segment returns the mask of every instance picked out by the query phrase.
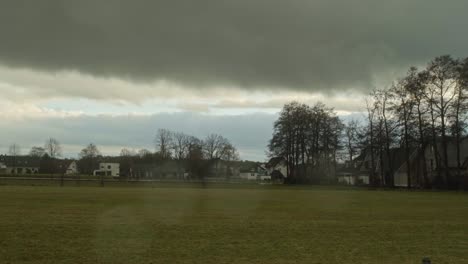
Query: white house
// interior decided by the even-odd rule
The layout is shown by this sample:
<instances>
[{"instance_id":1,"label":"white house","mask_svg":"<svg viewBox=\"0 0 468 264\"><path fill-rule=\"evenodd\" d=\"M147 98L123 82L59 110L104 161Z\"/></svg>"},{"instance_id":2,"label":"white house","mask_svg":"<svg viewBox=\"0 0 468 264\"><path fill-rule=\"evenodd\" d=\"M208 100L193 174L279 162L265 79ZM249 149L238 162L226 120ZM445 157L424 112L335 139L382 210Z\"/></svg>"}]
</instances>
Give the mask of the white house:
<instances>
[{"instance_id":1,"label":"white house","mask_svg":"<svg viewBox=\"0 0 468 264\"><path fill-rule=\"evenodd\" d=\"M269 181L271 180L271 176L269 175L259 175L257 179L261 181Z\"/></svg>"},{"instance_id":2,"label":"white house","mask_svg":"<svg viewBox=\"0 0 468 264\"><path fill-rule=\"evenodd\" d=\"M100 163L99 165L99 169L94 171L93 175L102 175L106 176L119 177L120 175L120 164L118 163Z\"/></svg>"},{"instance_id":3,"label":"white house","mask_svg":"<svg viewBox=\"0 0 468 264\"><path fill-rule=\"evenodd\" d=\"M39 172L40 164L40 159L32 157L26 156L12 156L0 155L0 173L7 174L34 174Z\"/></svg>"},{"instance_id":4,"label":"white house","mask_svg":"<svg viewBox=\"0 0 468 264\"><path fill-rule=\"evenodd\" d=\"M76 161L72 160L58 160L56 162L57 164L57 168L59 172L65 174L65 175L69 175L78 174L78 167Z\"/></svg>"},{"instance_id":5,"label":"white house","mask_svg":"<svg viewBox=\"0 0 468 264\"><path fill-rule=\"evenodd\" d=\"M258 176L258 173L253 169L251 170L245 171L241 171L239 176L240 176L241 179L252 180L257 180Z\"/></svg>"},{"instance_id":6,"label":"white house","mask_svg":"<svg viewBox=\"0 0 468 264\"><path fill-rule=\"evenodd\" d=\"M274 157L276 158L271 158L267 164L265 166L267 173L270 177L270 179L280 180L284 180L287 176L287 166L286 161L284 158L280 157Z\"/></svg>"},{"instance_id":7,"label":"white house","mask_svg":"<svg viewBox=\"0 0 468 264\"><path fill-rule=\"evenodd\" d=\"M346 174L342 174L337 176L338 183L348 185L368 185L369 183L369 176L367 175L362 175Z\"/></svg>"}]
</instances>

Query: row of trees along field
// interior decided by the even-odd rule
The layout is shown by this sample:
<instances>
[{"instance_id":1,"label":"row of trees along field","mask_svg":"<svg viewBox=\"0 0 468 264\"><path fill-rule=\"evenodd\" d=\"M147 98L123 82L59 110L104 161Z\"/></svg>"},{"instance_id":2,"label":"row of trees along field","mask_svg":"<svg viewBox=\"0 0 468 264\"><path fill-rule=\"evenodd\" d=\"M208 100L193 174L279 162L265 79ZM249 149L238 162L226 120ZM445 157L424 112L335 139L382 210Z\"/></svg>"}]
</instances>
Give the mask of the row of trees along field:
<instances>
[{"instance_id":1,"label":"row of trees along field","mask_svg":"<svg viewBox=\"0 0 468 264\"><path fill-rule=\"evenodd\" d=\"M40 173L54 173L55 169L55 165L54 160L62 156L62 150L59 141L54 138L48 138L45 142L44 146L42 147L37 146L33 146L29 152L28 156L35 158L41 159L41 164ZM10 145L8 150L8 154L12 157L13 166L15 167L20 164L17 164L17 157L21 156L21 148L18 144L14 143L14 144Z\"/></svg>"},{"instance_id":2,"label":"row of trees along field","mask_svg":"<svg viewBox=\"0 0 468 264\"><path fill-rule=\"evenodd\" d=\"M461 143L466 134L468 105L467 97L468 89L468 59L455 59L450 56L440 56L430 61L425 69L419 70L415 67L411 67L406 75L395 81L387 88L373 90L365 99L366 106L365 121L351 120L345 123L337 117L333 109L319 103L311 107L297 102L286 104L281 111L278 119L274 124L273 136L268 145L269 157L284 157L287 165L287 181L291 183L318 183L332 180L338 160L344 153L349 162L364 151L370 155L370 185L393 187L393 175L395 167L392 149L404 149L408 186L447 188L458 188L462 182L462 164L465 158L461 156ZM424 159L418 159L418 168L417 175L411 175L410 156L416 150L421 157L427 146L432 146L435 153L435 180L431 180L433 171L428 171L429 166ZM455 173L449 168L448 142L455 144L457 164Z\"/></svg>"},{"instance_id":3,"label":"row of trees along field","mask_svg":"<svg viewBox=\"0 0 468 264\"><path fill-rule=\"evenodd\" d=\"M131 150L127 148L121 149L120 156L112 157L104 157L96 145L91 143L81 150L79 154L78 166L80 173L87 174L91 174L98 168L99 162L105 161L112 162L119 162L124 173L129 173L131 167L135 164L152 164L169 160L173 160L186 163L193 174L202 174L206 161L217 159L222 159L226 161L239 161L239 154L235 146L226 138L217 134L210 134L203 140L196 137L179 132L175 132L165 129L159 129L156 134L154 141L156 151L152 152L146 149L142 149L138 151ZM51 138L46 141L43 147L33 146L28 155L34 157L41 159L41 173L55 173L53 160L60 158L62 155L62 148L58 140ZM14 157L21 156L21 147L17 144L12 144L9 149L9 155Z\"/></svg>"},{"instance_id":4,"label":"row of trees along field","mask_svg":"<svg viewBox=\"0 0 468 264\"><path fill-rule=\"evenodd\" d=\"M394 166L387 166L386 171L376 172L376 156L386 157L388 164L392 164L392 158L390 154L391 147L400 147L404 149L408 186L412 186L447 188L459 188L463 176L461 172L462 163L466 157L461 156L462 141L466 134L467 120L468 64L468 59L455 59L447 55L438 57L429 62L424 69L420 70L415 67L411 67L405 76L395 81L388 89L376 89L366 98L367 112L367 125L365 131L365 146L369 149L372 161L370 180L372 185L393 186L392 177ZM422 163L415 175L411 175L410 162L410 156L415 148L419 151L418 155L422 155L427 146L432 146L435 157L435 181L430 180L432 171L427 170L433 166L426 165L426 159L417 159ZM449 143L454 145L456 149L456 171L450 170L448 148ZM379 167L384 171L384 166ZM381 158L379 162L385 162Z\"/></svg>"},{"instance_id":5,"label":"row of trees along field","mask_svg":"<svg viewBox=\"0 0 468 264\"><path fill-rule=\"evenodd\" d=\"M213 160L220 159L227 161L239 161L239 154L235 146L226 138L218 134L210 134L204 139L200 139L194 136L180 132L176 132L165 129L159 129L155 137L154 141L156 152L153 153L147 149L143 149L137 152L125 148L121 150L120 156L121 170L124 174L130 174L130 169L134 164L143 163L149 164L157 162L161 162L171 160L177 161L180 167L184 164L185 169L189 171L196 177L203 177L206 172L208 163Z\"/></svg>"}]
</instances>

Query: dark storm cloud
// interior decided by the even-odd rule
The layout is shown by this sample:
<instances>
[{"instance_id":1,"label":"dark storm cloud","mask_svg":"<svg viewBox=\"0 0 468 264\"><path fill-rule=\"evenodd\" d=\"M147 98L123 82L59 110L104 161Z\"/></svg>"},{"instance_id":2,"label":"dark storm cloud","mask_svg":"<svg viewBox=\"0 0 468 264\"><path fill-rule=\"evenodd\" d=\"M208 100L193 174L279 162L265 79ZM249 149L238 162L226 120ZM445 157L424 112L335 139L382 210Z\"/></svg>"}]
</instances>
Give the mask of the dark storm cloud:
<instances>
[{"instance_id":1,"label":"dark storm cloud","mask_svg":"<svg viewBox=\"0 0 468 264\"><path fill-rule=\"evenodd\" d=\"M468 45L468 34L464 33L468 25L468 0L397 0L387 1L365 0L207 0L187 1L165 0L45 0L41 1L19 0L0 0L0 63L13 67L24 67L42 71L75 70L97 76L117 77L137 81L148 81L162 79L178 82L190 87L229 85L241 87L285 87L323 91L333 88L368 87L381 75L412 64L424 63L433 56L449 53L456 56L465 56Z\"/></svg>"}]
</instances>

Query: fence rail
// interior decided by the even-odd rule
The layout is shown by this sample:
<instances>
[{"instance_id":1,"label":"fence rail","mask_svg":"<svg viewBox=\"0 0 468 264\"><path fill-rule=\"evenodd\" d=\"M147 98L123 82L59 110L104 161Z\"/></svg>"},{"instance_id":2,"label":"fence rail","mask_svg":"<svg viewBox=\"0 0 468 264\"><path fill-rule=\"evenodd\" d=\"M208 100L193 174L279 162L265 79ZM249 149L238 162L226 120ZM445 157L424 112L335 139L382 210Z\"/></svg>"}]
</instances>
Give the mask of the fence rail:
<instances>
[{"instance_id":1,"label":"fence rail","mask_svg":"<svg viewBox=\"0 0 468 264\"><path fill-rule=\"evenodd\" d=\"M271 184L268 182L251 181L242 179L224 179L216 178L194 179L120 179L98 178L81 178L63 177L59 176L55 177L22 177L0 176L0 185L41 185L52 186L56 185L63 186L82 186L125 186L146 185L150 186L158 184L178 184L176 183L185 184L242 184L246 185L259 184Z\"/></svg>"}]
</instances>

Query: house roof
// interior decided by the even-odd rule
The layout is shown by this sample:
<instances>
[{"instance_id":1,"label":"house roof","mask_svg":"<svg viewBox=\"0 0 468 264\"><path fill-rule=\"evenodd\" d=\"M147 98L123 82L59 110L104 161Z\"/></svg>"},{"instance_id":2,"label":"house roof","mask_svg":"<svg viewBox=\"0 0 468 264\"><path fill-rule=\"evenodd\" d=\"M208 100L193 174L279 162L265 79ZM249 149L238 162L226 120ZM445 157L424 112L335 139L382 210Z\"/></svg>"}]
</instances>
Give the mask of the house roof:
<instances>
[{"instance_id":1,"label":"house roof","mask_svg":"<svg viewBox=\"0 0 468 264\"><path fill-rule=\"evenodd\" d=\"M271 158L265 166L267 168L272 168L278 165L280 162L286 160L282 157L274 157L272 158Z\"/></svg>"},{"instance_id":2,"label":"house roof","mask_svg":"<svg viewBox=\"0 0 468 264\"><path fill-rule=\"evenodd\" d=\"M39 168L40 166L40 158L28 156L14 156L0 155L0 163L4 164L8 167L32 167Z\"/></svg>"},{"instance_id":3,"label":"house roof","mask_svg":"<svg viewBox=\"0 0 468 264\"><path fill-rule=\"evenodd\" d=\"M359 168L349 167L342 166L342 167L337 168L336 174L358 174L360 172Z\"/></svg>"},{"instance_id":4,"label":"house roof","mask_svg":"<svg viewBox=\"0 0 468 264\"><path fill-rule=\"evenodd\" d=\"M275 170L271 173L271 177L274 178L278 179L283 178L283 179L287 177L280 172L281 171Z\"/></svg>"},{"instance_id":5,"label":"house roof","mask_svg":"<svg viewBox=\"0 0 468 264\"><path fill-rule=\"evenodd\" d=\"M60 172L66 172L70 165L74 162L76 161L67 159L63 160L58 159L54 161L57 168Z\"/></svg>"}]
</instances>

